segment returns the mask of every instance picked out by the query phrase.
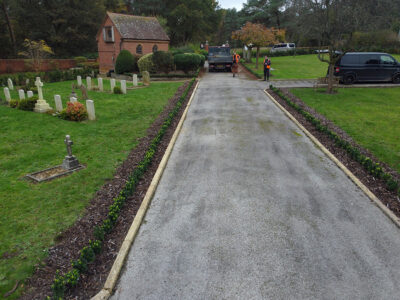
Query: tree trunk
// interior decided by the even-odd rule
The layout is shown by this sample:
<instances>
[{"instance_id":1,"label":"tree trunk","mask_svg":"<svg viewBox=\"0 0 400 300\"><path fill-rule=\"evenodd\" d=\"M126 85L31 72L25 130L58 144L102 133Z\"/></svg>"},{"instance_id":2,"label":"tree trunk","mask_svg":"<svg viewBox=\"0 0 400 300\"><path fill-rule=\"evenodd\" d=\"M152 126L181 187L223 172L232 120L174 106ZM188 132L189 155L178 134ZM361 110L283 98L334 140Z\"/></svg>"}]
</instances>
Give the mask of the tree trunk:
<instances>
[{"instance_id":1,"label":"tree trunk","mask_svg":"<svg viewBox=\"0 0 400 300\"><path fill-rule=\"evenodd\" d=\"M334 73L334 65L331 60L331 62L329 64L328 79L328 83L327 92L328 94L332 94L333 93L333 89Z\"/></svg>"},{"instance_id":2,"label":"tree trunk","mask_svg":"<svg viewBox=\"0 0 400 300\"><path fill-rule=\"evenodd\" d=\"M10 39L13 50L14 57L15 56L17 56L16 41L15 36L10 19L8 14L6 5L5 1L6 0L2 1L2 9L4 13L8 29L9 29Z\"/></svg>"},{"instance_id":3,"label":"tree trunk","mask_svg":"<svg viewBox=\"0 0 400 300\"><path fill-rule=\"evenodd\" d=\"M258 62L259 58L260 46L257 46L256 59L256 69L258 69Z\"/></svg>"}]
</instances>

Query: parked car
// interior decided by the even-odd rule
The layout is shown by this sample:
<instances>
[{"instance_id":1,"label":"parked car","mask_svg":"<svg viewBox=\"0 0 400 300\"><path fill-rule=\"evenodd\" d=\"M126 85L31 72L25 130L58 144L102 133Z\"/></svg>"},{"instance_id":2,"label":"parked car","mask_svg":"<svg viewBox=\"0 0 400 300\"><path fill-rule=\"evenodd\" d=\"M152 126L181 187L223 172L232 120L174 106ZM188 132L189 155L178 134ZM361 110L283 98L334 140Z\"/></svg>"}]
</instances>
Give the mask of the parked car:
<instances>
[{"instance_id":1,"label":"parked car","mask_svg":"<svg viewBox=\"0 0 400 300\"><path fill-rule=\"evenodd\" d=\"M400 63L390 55L386 53L370 52L350 52L345 54L336 62L335 66L334 75L340 77L341 82L347 84L351 84L355 82L368 81L391 81L394 83L400 83Z\"/></svg>"},{"instance_id":2,"label":"parked car","mask_svg":"<svg viewBox=\"0 0 400 300\"><path fill-rule=\"evenodd\" d=\"M281 52L286 51L295 50L295 44L293 43L281 43L273 46L270 51L271 53L276 52Z\"/></svg>"}]
</instances>

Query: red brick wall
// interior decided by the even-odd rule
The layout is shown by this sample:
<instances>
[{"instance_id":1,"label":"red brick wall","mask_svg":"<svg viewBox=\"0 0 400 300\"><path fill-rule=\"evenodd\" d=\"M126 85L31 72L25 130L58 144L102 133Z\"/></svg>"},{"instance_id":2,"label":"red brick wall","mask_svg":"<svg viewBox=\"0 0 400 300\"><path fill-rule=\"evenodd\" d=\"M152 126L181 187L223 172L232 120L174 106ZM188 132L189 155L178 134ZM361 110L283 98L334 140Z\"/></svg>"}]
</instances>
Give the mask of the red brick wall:
<instances>
[{"instance_id":1,"label":"red brick wall","mask_svg":"<svg viewBox=\"0 0 400 300\"><path fill-rule=\"evenodd\" d=\"M30 60L22 59L0 59L0 74L35 71L32 67ZM49 71L57 69L67 69L71 68L76 67L76 61L73 59L44 59L41 66L40 71Z\"/></svg>"},{"instance_id":2,"label":"red brick wall","mask_svg":"<svg viewBox=\"0 0 400 300\"><path fill-rule=\"evenodd\" d=\"M154 45L157 45L159 51L169 51L169 41L150 41L128 40L123 40L121 44L121 37L119 33L116 29L111 20L108 17L100 30L98 37L99 66L100 72L105 73L114 68L114 64L116 59L118 55L121 50L127 50L131 52L135 57L140 55L136 53L136 49L139 44L141 44L143 48L143 55L152 52ZM103 36L103 28L106 26L114 26L114 42L105 42Z\"/></svg>"}]
</instances>

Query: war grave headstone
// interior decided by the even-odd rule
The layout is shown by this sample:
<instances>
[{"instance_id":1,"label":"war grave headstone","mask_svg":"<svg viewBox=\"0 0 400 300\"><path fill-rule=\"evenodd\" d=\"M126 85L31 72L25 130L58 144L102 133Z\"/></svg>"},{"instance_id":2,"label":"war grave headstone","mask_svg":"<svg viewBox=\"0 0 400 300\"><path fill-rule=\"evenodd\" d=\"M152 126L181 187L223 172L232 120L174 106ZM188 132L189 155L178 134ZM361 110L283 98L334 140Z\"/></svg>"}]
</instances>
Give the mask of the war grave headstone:
<instances>
[{"instance_id":1,"label":"war grave headstone","mask_svg":"<svg viewBox=\"0 0 400 300\"><path fill-rule=\"evenodd\" d=\"M4 90L5 97L7 102L10 102L11 101L11 97L10 92L8 87L5 87Z\"/></svg>"},{"instance_id":2,"label":"war grave headstone","mask_svg":"<svg viewBox=\"0 0 400 300\"><path fill-rule=\"evenodd\" d=\"M82 79L80 75L78 75L77 78L77 84L79 88L82 84Z\"/></svg>"},{"instance_id":3,"label":"war grave headstone","mask_svg":"<svg viewBox=\"0 0 400 300\"><path fill-rule=\"evenodd\" d=\"M24 100L25 98L25 93L23 89L19 89L18 91L19 97L20 100Z\"/></svg>"},{"instance_id":4,"label":"war grave headstone","mask_svg":"<svg viewBox=\"0 0 400 300\"><path fill-rule=\"evenodd\" d=\"M94 101L92 100L86 100L86 106L88 114L88 119L92 121L96 119L95 114Z\"/></svg>"},{"instance_id":5,"label":"war grave headstone","mask_svg":"<svg viewBox=\"0 0 400 300\"><path fill-rule=\"evenodd\" d=\"M60 95L55 95L54 97L56 109L57 112L61 112L63 109L61 97Z\"/></svg>"},{"instance_id":6,"label":"war grave headstone","mask_svg":"<svg viewBox=\"0 0 400 300\"><path fill-rule=\"evenodd\" d=\"M138 78L137 74L133 74L133 86L136 87L138 86Z\"/></svg>"},{"instance_id":7,"label":"war grave headstone","mask_svg":"<svg viewBox=\"0 0 400 300\"><path fill-rule=\"evenodd\" d=\"M144 71L142 75L143 84L146 86L149 86L150 84L150 75L148 71Z\"/></svg>"},{"instance_id":8,"label":"war grave headstone","mask_svg":"<svg viewBox=\"0 0 400 300\"><path fill-rule=\"evenodd\" d=\"M86 77L87 89L87 90L91 90L92 89L91 78L92 77L88 76Z\"/></svg>"},{"instance_id":9,"label":"war grave headstone","mask_svg":"<svg viewBox=\"0 0 400 300\"><path fill-rule=\"evenodd\" d=\"M14 88L12 80L11 80L9 77L7 81L9 90L13 90Z\"/></svg>"},{"instance_id":10,"label":"war grave headstone","mask_svg":"<svg viewBox=\"0 0 400 300\"><path fill-rule=\"evenodd\" d=\"M70 102L73 103L77 102L77 98L75 97L70 97Z\"/></svg>"},{"instance_id":11,"label":"war grave headstone","mask_svg":"<svg viewBox=\"0 0 400 300\"><path fill-rule=\"evenodd\" d=\"M126 80L121 80L121 90L123 94L126 94L127 93L127 89Z\"/></svg>"},{"instance_id":12,"label":"war grave headstone","mask_svg":"<svg viewBox=\"0 0 400 300\"><path fill-rule=\"evenodd\" d=\"M110 80L111 92L113 93L114 92L114 88L116 84L116 82L114 78L113 78L111 79Z\"/></svg>"},{"instance_id":13,"label":"war grave headstone","mask_svg":"<svg viewBox=\"0 0 400 300\"><path fill-rule=\"evenodd\" d=\"M33 92L29 90L28 92L27 90L27 98L32 98L34 94L33 93Z\"/></svg>"},{"instance_id":14,"label":"war grave headstone","mask_svg":"<svg viewBox=\"0 0 400 300\"><path fill-rule=\"evenodd\" d=\"M98 78L98 87L101 92L103 92L104 91L103 86L103 79L102 78Z\"/></svg>"}]
</instances>

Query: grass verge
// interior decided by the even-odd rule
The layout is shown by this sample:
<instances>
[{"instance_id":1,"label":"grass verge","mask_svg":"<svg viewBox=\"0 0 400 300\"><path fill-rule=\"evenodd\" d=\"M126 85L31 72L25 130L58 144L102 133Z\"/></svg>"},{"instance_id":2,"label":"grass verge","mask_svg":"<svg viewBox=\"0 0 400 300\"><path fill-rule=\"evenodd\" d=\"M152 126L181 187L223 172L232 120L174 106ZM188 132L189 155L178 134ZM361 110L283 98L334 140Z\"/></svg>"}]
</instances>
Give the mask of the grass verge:
<instances>
[{"instance_id":1,"label":"grass verge","mask_svg":"<svg viewBox=\"0 0 400 300\"><path fill-rule=\"evenodd\" d=\"M398 172L400 172L400 144L398 141L400 134L400 120L398 116L400 115L400 88L353 88L349 89L341 89L338 94L330 95L309 89L291 89L292 93L303 100L306 104L314 109L339 126L353 138L355 142L368 149L375 156L380 160L386 163Z\"/></svg>"},{"instance_id":2,"label":"grass verge","mask_svg":"<svg viewBox=\"0 0 400 300\"><path fill-rule=\"evenodd\" d=\"M52 245L57 234L69 227L82 213L86 205L97 189L101 187L107 179L111 178L116 168L126 157L131 149L135 147L139 138L143 137L149 127L182 83L152 83L150 87L128 91L127 95L116 95L109 93L89 92L89 98L94 99L97 121L78 123L66 121L47 115L13 109L0 105L0 123L2 127L0 150L0 206L3 212L0 218L0 295L2 296L13 287L18 280L22 281L31 275L35 265L45 257L47 249ZM60 164L66 154L65 146L63 140L66 134L70 134L74 143L73 152L87 168L72 175L41 184L32 184L20 178L26 174ZM71 81L44 85L44 98L54 107L53 94L60 94L63 100L64 107L71 91ZM19 296L21 287L7 299L14 299ZM110 90L109 82L105 80L105 89ZM14 91L11 96L16 99L18 95Z\"/></svg>"}]
</instances>

